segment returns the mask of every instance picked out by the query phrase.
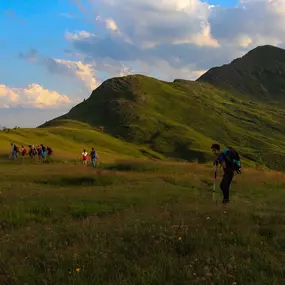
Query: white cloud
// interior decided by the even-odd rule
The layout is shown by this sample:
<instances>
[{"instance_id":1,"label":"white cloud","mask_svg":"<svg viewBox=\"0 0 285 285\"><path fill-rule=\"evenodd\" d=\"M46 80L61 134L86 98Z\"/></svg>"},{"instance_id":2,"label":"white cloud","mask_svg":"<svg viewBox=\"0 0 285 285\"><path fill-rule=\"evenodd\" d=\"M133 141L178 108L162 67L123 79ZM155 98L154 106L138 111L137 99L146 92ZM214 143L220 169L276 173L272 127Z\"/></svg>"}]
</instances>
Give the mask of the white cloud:
<instances>
[{"instance_id":1,"label":"white cloud","mask_svg":"<svg viewBox=\"0 0 285 285\"><path fill-rule=\"evenodd\" d=\"M106 19L106 28L113 31L119 31L119 29L116 23L113 19Z\"/></svg>"},{"instance_id":2,"label":"white cloud","mask_svg":"<svg viewBox=\"0 0 285 285\"><path fill-rule=\"evenodd\" d=\"M73 33L71 33L67 31L66 32L65 36L67 40L76 40L74 41L79 40L87 39L89 38L97 36L93 33L91 33L83 30L81 31L77 31Z\"/></svg>"},{"instance_id":3,"label":"white cloud","mask_svg":"<svg viewBox=\"0 0 285 285\"><path fill-rule=\"evenodd\" d=\"M200 0L162 0L158 1L148 0L101 0L99 4L97 0L89 0L80 4L88 3L83 12L87 19L96 16L95 27L99 21L106 32L100 36L70 39L73 49L86 57L85 62L95 63L97 71L103 71L108 67L97 63L104 61L109 62L108 73L115 76L130 73L139 73L143 65L146 74L156 76L160 74L163 79L174 79L178 77L193 78L211 67L227 63L259 45L269 44L276 45L281 47L285 45L285 0L240 0L237 5L230 7L219 5L210 5Z\"/></svg>"},{"instance_id":4,"label":"white cloud","mask_svg":"<svg viewBox=\"0 0 285 285\"><path fill-rule=\"evenodd\" d=\"M85 64L81 61L74 61L59 59L54 59L54 61L58 67L59 69L66 70L66 74L69 74L80 80L90 91L94 90L99 84L95 78L94 76L94 72L95 72L91 64Z\"/></svg>"},{"instance_id":5,"label":"white cloud","mask_svg":"<svg viewBox=\"0 0 285 285\"><path fill-rule=\"evenodd\" d=\"M81 61L74 61L62 59L50 58L43 58L42 62L48 69L51 73L55 74L59 74L66 77L69 77L76 80L84 86L88 91L93 91L97 86L98 88L99 83L96 79L95 74L95 70L91 64L86 64Z\"/></svg>"},{"instance_id":6,"label":"white cloud","mask_svg":"<svg viewBox=\"0 0 285 285\"><path fill-rule=\"evenodd\" d=\"M75 79L82 84L89 91L93 91L99 84L96 79L95 76L96 71L91 64L85 63L81 60L74 61L70 60L55 58L39 56L36 50L32 49L27 53L19 53L19 57L28 60L32 62L36 62L42 64L52 73L59 74L63 76L68 77ZM84 41L96 36L94 34L84 31L73 33L66 32L66 37L68 40L77 41ZM84 59L85 56L67 49L63 51L70 56L75 57L79 59Z\"/></svg>"},{"instance_id":7,"label":"white cloud","mask_svg":"<svg viewBox=\"0 0 285 285\"><path fill-rule=\"evenodd\" d=\"M101 16L96 16L95 20L98 22L103 23L105 25L106 29L113 31L118 31L119 33L119 28L117 24L114 20L110 18L106 18L106 19Z\"/></svg>"},{"instance_id":8,"label":"white cloud","mask_svg":"<svg viewBox=\"0 0 285 285\"><path fill-rule=\"evenodd\" d=\"M40 85L34 83L27 86L27 88L11 88L5 85L1 84L0 87L0 108L8 108L17 106L28 107L41 108L39 109L46 108L57 108L74 103L75 101L70 100L66 95L60 94L58 92L46 89Z\"/></svg>"}]
</instances>

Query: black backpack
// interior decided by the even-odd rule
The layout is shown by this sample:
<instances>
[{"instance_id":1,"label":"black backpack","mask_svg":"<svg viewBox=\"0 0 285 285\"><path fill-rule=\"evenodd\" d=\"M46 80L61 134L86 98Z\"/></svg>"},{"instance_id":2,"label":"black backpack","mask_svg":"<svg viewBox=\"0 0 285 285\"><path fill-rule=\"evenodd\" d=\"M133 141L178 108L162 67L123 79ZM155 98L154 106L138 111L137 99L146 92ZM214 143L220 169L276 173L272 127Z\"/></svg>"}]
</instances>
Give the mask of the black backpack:
<instances>
[{"instance_id":1,"label":"black backpack","mask_svg":"<svg viewBox=\"0 0 285 285\"><path fill-rule=\"evenodd\" d=\"M241 161L239 155L237 151L231 147L227 147L222 151L222 155L225 157L227 168L231 169L239 174L241 173Z\"/></svg>"}]
</instances>

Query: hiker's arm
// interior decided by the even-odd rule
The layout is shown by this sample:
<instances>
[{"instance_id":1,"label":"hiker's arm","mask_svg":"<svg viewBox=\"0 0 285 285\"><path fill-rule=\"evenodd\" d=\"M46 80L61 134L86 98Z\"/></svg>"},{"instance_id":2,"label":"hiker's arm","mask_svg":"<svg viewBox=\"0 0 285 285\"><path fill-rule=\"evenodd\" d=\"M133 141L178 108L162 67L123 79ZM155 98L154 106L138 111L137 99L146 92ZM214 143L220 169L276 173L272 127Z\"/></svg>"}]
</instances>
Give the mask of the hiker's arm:
<instances>
[{"instance_id":1,"label":"hiker's arm","mask_svg":"<svg viewBox=\"0 0 285 285\"><path fill-rule=\"evenodd\" d=\"M225 170L227 168L226 163L226 161L223 155L220 155L219 159L220 163Z\"/></svg>"}]
</instances>

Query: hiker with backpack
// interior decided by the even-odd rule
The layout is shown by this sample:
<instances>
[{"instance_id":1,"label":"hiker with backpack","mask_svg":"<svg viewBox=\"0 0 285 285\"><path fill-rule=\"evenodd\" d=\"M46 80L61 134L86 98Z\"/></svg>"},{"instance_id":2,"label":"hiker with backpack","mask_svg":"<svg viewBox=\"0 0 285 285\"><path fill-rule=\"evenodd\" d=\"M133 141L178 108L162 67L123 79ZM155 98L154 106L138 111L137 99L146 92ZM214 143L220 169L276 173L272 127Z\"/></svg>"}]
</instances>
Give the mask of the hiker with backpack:
<instances>
[{"instance_id":1,"label":"hiker with backpack","mask_svg":"<svg viewBox=\"0 0 285 285\"><path fill-rule=\"evenodd\" d=\"M220 184L220 187L223 194L223 199L222 203L224 204L228 204L230 200L229 199L230 186L233 179L234 175L235 172L239 174L241 173L241 164L239 155L237 151L230 147L226 148L225 148L222 152L219 144L213 144L211 147L212 151L216 156L217 157L214 162L214 164L216 167L220 164L223 168L223 172L224 172L222 180Z\"/></svg>"},{"instance_id":2,"label":"hiker with backpack","mask_svg":"<svg viewBox=\"0 0 285 285\"><path fill-rule=\"evenodd\" d=\"M53 151L51 147L47 146L47 156L50 157L52 155Z\"/></svg>"},{"instance_id":3,"label":"hiker with backpack","mask_svg":"<svg viewBox=\"0 0 285 285\"><path fill-rule=\"evenodd\" d=\"M26 155L27 151L24 145L22 145L22 152L21 150L22 157L23 161Z\"/></svg>"},{"instance_id":4,"label":"hiker with backpack","mask_svg":"<svg viewBox=\"0 0 285 285\"><path fill-rule=\"evenodd\" d=\"M29 145L29 154L30 158L34 158L37 154L36 149L34 145Z\"/></svg>"},{"instance_id":5,"label":"hiker with backpack","mask_svg":"<svg viewBox=\"0 0 285 285\"><path fill-rule=\"evenodd\" d=\"M42 149L40 145L39 144L36 148L38 156L38 160L41 161L42 159Z\"/></svg>"},{"instance_id":6,"label":"hiker with backpack","mask_svg":"<svg viewBox=\"0 0 285 285\"><path fill-rule=\"evenodd\" d=\"M42 144L41 143L42 156L42 160L45 160L47 153L46 147Z\"/></svg>"},{"instance_id":7,"label":"hiker with backpack","mask_svg":"<svg viewBox=\"0 0 285 285\"><path fill-rule=\"evenodd\" d=\"M19 148L13 143L11 143L12 150L11 153L10 158L13 159L17 159L18 154L19 152Z\"/></svg>"},{"instance_id":8,"label":"hiker with backpack","mask_svg":"<svg viewBox=\"0 0 285 285\"><path fill-rule=\"evenodd\" d=\"M92 167L95 167L96 166L96 162L98 157L96 150L95 151L93 147L90 154L90 155L92 163Z\"/></svg>"}]
</instances>

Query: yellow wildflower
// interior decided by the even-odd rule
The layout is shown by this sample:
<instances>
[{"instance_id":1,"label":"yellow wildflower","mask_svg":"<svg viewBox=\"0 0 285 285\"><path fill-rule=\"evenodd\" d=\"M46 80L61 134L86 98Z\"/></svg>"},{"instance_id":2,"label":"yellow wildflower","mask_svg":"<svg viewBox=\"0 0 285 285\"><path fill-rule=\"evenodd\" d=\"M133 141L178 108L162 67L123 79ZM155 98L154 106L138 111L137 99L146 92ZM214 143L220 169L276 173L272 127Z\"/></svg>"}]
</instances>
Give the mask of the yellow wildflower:
<instances>
[{"instance_id":1,"label":"yellow wildflower","mask_svg":"<svg viewBox=\"0 0 285 285\"><path fill-rule=\"evenodd\" d=\"M80 268L76 268L76 270L75 270L78 274L80 272Z\"/></svg>"}]
</instances>

